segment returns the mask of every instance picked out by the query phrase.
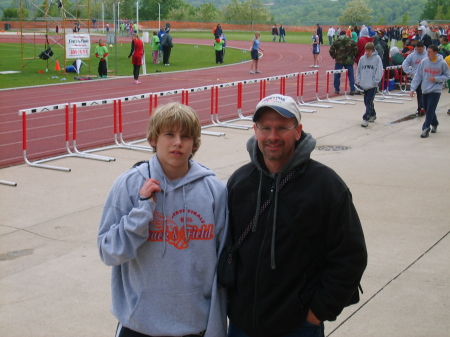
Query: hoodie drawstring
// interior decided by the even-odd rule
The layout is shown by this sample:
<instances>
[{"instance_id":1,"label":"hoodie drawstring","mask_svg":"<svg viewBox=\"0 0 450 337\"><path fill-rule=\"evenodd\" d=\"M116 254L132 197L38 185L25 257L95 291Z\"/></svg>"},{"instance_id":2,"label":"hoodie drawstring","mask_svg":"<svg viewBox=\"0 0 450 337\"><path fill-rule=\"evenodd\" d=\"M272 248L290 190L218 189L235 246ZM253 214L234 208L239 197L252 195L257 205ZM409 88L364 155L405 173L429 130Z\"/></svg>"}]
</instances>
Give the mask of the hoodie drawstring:
<instances>
[{"instance_id":1,"label":"hoodie drawstring","mask_svg":"<svg viewBox=\"0 0 450 337\"><path fill-rule=\"evenodd\" d=\"M252 230L254 232L258 231L257 230L257 226L259 218L261 205L261 194L262 184L263 174L261 170L260 173L260 178L257 197L256 213L254 219L254 224Z\"/></svg>"},{"instance_id":2,"label":"hoodie drawstring","mask_svg":"<svg viewBox=\"0 0 450 337\"><path fill-rule=\"evenodd\" d=\"M166 197L165 199L167 187L167 180L164 176L164 180L165 186L163 192L164 193L163 204L163 248L164 246L163 251L162 257L164 257L166 250L166 229L167 225L166 218L165 209L165 205Z\"/></svg>"},{"instance_id":3,"label":"hoodie drawstring","mask_svg":"<svg viewBox=\"0 0 450 337\"><path fill-rule=\"evenodd\" d=\"M183 195L184 211L184 215L183 224L185 239L186 245L188 246L187 226L186 222L187 214L186 196L185 193L185 187L183 184Z\"/></svg>"},{"instance_id":4,"label":"hoodie drawstring","mask_svg":"<svg viewBox=\"0 0 450 337\"><path fill-rule=\"evenodd\" d=\"M274 210L273 223L273 228L271 244L271 269L274 270L276 269L275 256L275 247L276 227L277 216L278 202L279 180L279 176L278 176L276 181L275 188L275 198Z\"/></svg>"}]
</instances>

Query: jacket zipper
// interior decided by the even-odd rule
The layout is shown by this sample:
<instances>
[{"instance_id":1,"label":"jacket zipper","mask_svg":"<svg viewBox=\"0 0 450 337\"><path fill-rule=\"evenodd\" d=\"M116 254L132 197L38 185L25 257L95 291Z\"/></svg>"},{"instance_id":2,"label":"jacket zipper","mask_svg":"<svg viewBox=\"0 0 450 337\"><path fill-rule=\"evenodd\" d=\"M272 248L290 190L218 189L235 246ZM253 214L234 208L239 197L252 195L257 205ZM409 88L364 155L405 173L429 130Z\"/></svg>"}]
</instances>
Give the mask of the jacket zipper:
<instances>
[{"instance_id":1,"label":"jacket zipper","mask_svg":"<svg viewBox=\"0 0 450 337\"><path fill-rule=\"evenodd\" d=\"M266 239L267 232L268 226L266 222L265 231L258 255L257 263L255 271L254 297L253 312L253 329L259 337L259 335L257 327L258 326L257 321L257 316L255 312L257 297L258 275L259 267L260 263L260 259ZM272 184L269 198L272 202L274 193L275 187L275 182L272 182ZM268 223L269 219L270 221L270 216L273 209L273 206L271 201L271 205L269 207L266 219ZM261 221L261 217L260 220L258 221Z\"/></svg>"}]
</instances>

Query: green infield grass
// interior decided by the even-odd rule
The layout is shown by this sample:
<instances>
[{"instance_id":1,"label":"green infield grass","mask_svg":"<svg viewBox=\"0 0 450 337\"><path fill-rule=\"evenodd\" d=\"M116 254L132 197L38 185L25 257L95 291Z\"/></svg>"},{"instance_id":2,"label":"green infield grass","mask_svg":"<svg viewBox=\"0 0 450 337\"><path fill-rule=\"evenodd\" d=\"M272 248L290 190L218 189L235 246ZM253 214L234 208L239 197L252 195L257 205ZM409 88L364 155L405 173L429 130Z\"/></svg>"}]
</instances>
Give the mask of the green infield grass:
<instances>
[{"instance_id":1,"label":"green infield grass","mask_svg":"<svg viewBox=\"0 0 450 337\"><path fill-rule=\"evenodd\" d=\"M52 46L53 58L59 60L61 71L55 71L56 65L53 60L45 61L38 58L33 60L24 60L25 67L22 71L20 43L2 43L1 48L0 71L21 71L20 73L6 74L0 74L0 89L33 86L77 81L74 77L83 76L94 77L98 75L98 62L94 54L96 44L92 44L90 61L82 60L87 64L82 66L80 74L72 73L64 74L63 55L63 49L57 45ZM175 44L170 57L170 66L152 63L151 48L146 43L146 68L147 74L159 72L169 72L218 66L215 62L215 51L211 41L211 46L199 45ZM127 58L131 48L131 43L118 43L117 48L117 58L115 46L107 48L109 52L108 61L108 76L132 76L131 58ZM238 63L250 60L250 52L226 47L224 65ZM30 58L38 55L41 51L30 44L25 46L24 58ZM68 61L65 66L71 65L73 61Z\"/></svg>"}]
</instances>

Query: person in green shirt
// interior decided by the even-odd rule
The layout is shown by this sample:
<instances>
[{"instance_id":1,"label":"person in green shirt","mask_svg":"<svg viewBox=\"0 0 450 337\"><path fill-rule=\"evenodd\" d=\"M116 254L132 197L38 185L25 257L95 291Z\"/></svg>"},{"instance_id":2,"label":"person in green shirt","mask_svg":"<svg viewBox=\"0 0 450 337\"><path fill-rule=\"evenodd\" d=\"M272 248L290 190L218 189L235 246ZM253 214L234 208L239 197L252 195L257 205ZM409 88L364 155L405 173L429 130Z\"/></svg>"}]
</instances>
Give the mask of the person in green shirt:
<instances>
[{"instance_id":1,"label":"person in green shirt","mask_svg":"<svg viewBox=\"0 0 450 337\"><path fill-rule=\"evenodd\" d=\"M99 75L98 78L106 78L107 76L107 62L108 50L102 39L99 39L98 44L95 49L95 57L99 59L98 72Z\"/></svg>"},{"instance_id":2,"label":"person in green shirt","mask_svg":"<svg viewBox=\"0 0 450 337\"><path fill-rule=\"evenodd\" d=\"M439 52L444 58L450 55L450 44L447 36L441 36L440 39L440 45L438 46Z\"/></svg>"},{"instance_id":3,"label":"person in green shirt","mask_svg":"<svg viewBox=\"0 0 450 337\"><path fill-rule=\"evenodd\" d=\"M153 59L153 63L156 64L160 62L158 62L158 58L159 50L160 40L157 34L157 31L153 31L153 35L152 37L151 44Z\"/></svg>"},{"instance_id":4,"label":"person in green shirt","mask_svg":"<svg viewBox=\"0 0 450 337\"><path fill-rule=\"evenodd\" d=\"M125 26L124 22L122 22L119 27L120 27L120 32L122 37L124 36Z\"/></svg>"},{"instance_id":5,"label":"person in green shirt","mask_svg":"<svg viewBox=\"0 0 450 337\"><path fill-rule=\"evenodd\" d=\"M220 64L223 63L223 54L222 51L224 42L225 44L224 40L220 39L221 38L217 36L214 41L214 45L216 58L216 64Z\"/></svg>"}]
</instances>

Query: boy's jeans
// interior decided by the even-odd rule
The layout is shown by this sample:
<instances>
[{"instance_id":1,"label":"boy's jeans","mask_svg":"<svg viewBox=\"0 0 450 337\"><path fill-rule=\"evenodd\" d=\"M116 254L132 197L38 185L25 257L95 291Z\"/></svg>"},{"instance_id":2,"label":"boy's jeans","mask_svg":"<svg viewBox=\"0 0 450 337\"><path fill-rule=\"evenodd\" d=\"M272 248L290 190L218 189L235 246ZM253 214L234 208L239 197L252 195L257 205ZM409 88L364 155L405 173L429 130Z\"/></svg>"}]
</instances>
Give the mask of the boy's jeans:
<instances>
[{"instance_id":1,"label":"boy's jeans","mask_svg":"<svg viewBox=\"0 0 450 337\"><path fill-rule=\"evenodd\" d=\"M422 100L423 106L426 112L425 122L424 123L422 127L422 130L426 130L426 129L430 128L430 125L435 127L439 124L436 115L436 110L440 97L441 93L429 93L427 94L422 94Z\"/></svg>"},{"instance_id":2,"label":"boy's jeans","mask_svg":"<svg viewBox=\"0 0 450 337\"><path fill-rule=\"evenodd\" d=\"M374 103L373 103L377 89L376 87L364 91L364 102L366 109L364 116L363 114L363 119L365 120L369 120L371 116L375 116L376 114L374 107Z\"/></svg>"}]
</instances>

